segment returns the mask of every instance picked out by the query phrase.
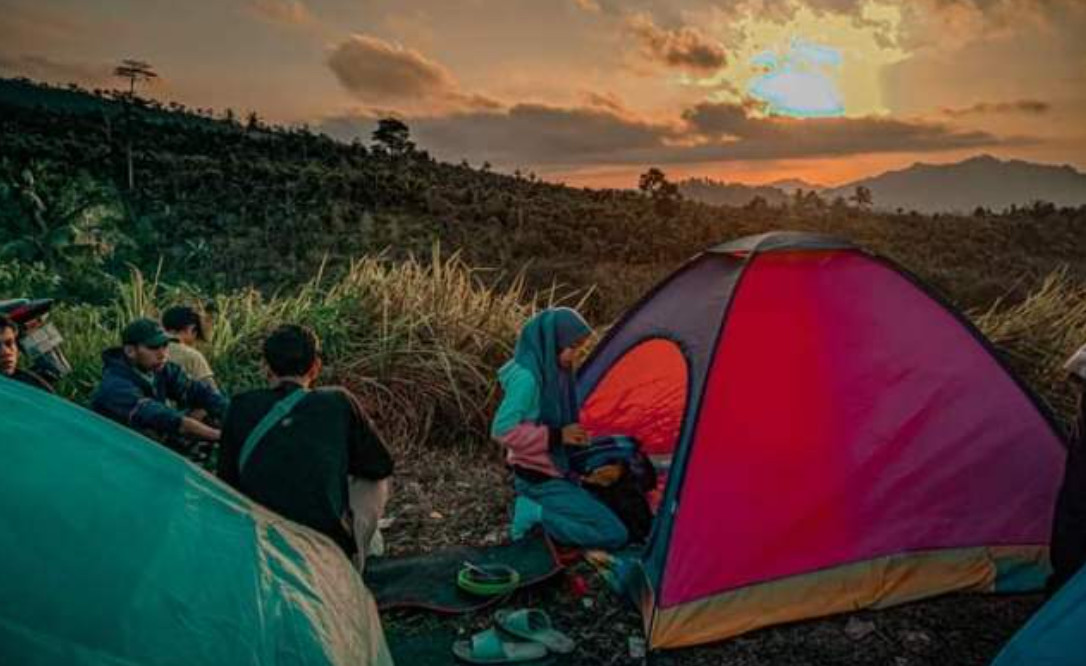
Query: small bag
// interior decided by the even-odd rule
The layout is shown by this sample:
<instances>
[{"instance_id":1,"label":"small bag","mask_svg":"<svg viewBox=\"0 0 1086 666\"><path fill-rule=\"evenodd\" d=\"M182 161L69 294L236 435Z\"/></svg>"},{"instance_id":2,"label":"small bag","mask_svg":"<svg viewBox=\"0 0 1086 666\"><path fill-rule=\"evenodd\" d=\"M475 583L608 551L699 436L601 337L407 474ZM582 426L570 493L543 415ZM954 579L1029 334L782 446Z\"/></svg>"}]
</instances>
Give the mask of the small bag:
<instances>
[{"instance_id":1,"label":"small bag","mask_svg":"<svg viewBox=\"0 0 1086 666\"><path fill-rule=\"evenodd\" d=\"M587 484L582 486L610 509L625 525L632 543L644 542L650 534L654 516L645 494L657 486L657 474L651 461L641 450L640 443L634 438L618 435L594 439L589 447L572 452L570 458L571 468L584 477L601 468L618 465L623 470L618 479L606 486Z\"/></svg>"},{"instance_id":2,"label":"small bag","mask_svg":"<svg viewBox=\"0 0 1086 666\"><path fill-rule=\"evenodd\" d=\"M642 452L640 442L634 438L622 435L613 435L593 439L589 446L569 450L570 469L583 477L602 467L617 463L623 464L642 492L648 492L654 489L657 483L657 473L650 459Z\"/></svg>"}]
</instances>

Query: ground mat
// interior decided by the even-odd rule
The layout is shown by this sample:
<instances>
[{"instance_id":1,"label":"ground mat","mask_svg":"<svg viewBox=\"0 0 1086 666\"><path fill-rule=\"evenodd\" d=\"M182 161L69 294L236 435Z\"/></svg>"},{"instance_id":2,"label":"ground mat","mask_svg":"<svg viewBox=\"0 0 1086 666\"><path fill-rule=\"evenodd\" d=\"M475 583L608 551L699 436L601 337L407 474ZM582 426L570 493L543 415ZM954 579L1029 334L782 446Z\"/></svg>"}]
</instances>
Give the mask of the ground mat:
<instances>
[{"instance_id":1,"label":"ground mat","mask_svg":"<svg viewBox=\"0 0 1086 666\"><path fill-rule=\"evenodd\" d=\"M466 561L476 565L501 564L511 566L520 573L520 587L540 582L557 573L561 568L551 543L539 533L534 533L523 539L507 544L485 547L460 546L413 556L368 558L365 567L365 582L375 596L379 609L406 608L420 608L445 613L464 613L478 610L499 602L503 597L479 597L459 589L456 584L457 574Z\"/></svg>"}]
</instances>

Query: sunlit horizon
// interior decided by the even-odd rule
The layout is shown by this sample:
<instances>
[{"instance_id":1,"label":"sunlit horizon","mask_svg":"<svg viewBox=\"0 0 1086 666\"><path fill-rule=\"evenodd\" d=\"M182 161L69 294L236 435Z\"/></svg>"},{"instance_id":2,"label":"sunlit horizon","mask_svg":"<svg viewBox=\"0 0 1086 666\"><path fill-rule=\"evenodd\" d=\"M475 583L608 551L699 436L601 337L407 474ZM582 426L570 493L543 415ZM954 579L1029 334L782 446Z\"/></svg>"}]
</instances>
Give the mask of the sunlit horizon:
<instances>
[{"instance_id":1,"label":"sunlit horizon","mask_svg":"<svg viewBox=\"0 0 1086 666\"><path fill-rule=\"evenodd\" d=\"M699 177L755 184L795 178L830 187L919 162L947 163L982 154L1086 169L1086 51L1086 3L1075 0L1029 3L998 0L981 7L972 0L887 0L759 2L560 0L549 2L475 0L469 8L432 0L378 1L362 5L346 0L245 0L228 5L203 0L169 8L114 0L5 0L5 20L0 27L0 75L95 88L118 86L111 69L124 57L151 62L162 79L139 92L162 101L244 115L253 111L273 123L306 125L343 141L368 140L377 118L393 114L407 122L418 145L446 162L490 163L499 172L533 172L544 178L580 186L634 187L637 174L654 165L674 178Z\"/></svg>"}]
</instances>

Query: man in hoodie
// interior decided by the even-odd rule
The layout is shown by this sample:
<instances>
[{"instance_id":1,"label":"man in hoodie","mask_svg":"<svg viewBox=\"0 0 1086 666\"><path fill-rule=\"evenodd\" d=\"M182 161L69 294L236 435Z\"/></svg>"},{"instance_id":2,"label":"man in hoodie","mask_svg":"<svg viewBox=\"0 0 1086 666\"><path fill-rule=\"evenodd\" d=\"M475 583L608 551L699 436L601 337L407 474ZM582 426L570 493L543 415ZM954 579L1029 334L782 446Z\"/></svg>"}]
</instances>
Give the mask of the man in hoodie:
<instances>
[{"instance_id":1,"label":"man in hoodie","mask_svg":"<svg viewBox=\"0 0 1086 666\"><path fill-rule=\"evenodd\" d=\"M145 433L175 449L182 439L216 442L220 437L220 431L188 415L184 410L201 410L220 418L226 410L227 400L217 391L205 384L191 380L177 364L168 361L167 345L173 341L153 319L139 319L127 325L122 334L121 346L108 349L102 354L103 366L102 381L92 399L92 406L94 410L122 424Z\"/></svg>"}]
</instances>

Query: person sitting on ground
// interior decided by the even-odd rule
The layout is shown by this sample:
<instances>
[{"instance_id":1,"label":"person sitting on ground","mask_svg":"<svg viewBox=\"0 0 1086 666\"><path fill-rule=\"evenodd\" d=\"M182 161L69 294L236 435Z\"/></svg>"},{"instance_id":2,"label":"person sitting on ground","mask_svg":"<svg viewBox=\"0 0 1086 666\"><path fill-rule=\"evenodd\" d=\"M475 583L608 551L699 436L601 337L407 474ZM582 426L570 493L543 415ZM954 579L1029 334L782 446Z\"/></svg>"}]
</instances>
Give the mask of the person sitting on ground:
<instances>
[{"instance_id":1,"label":"person sitting on ground","mask_svg":"<svg viewBox=\"0 0 1086 666\"><path fill-rule=\"evenodd\" d=\"M588 446L590 436L578 422L573 371L576 358L587 342L592 330L577 312L568 308L551 308L538 313L525 324L517 341L513 358L500 369L499 378L504 394L491 426L491 436L507 449L507 462L512 467L517 498L514 508L514 537L518 536L534 523L541 522L544 532L562 544L588 548L618 549L628 541L628 531L618 517L577 482L570 473L567 446Z\"/></svg>"},{"instance_id":2,"label":"person sitting on ground","mask_svg":"<svg viewBox=\"0 0 1086 666\"><path fill-rule=\"evenodd\" d=\"M1058 494L1052 532L1051 555L1053 573L1048 582L1048 592L1054 593L1086 564L1086 344L1064 365L1071 380L1078 385L1080 396L1079 412L1076 432L1069 443L1064 478Z\"/></svg>"},{"instance_id":3,"label":"person sitting on ground","mask_svg":"<svg viewBox=\"0 0 1086 666\"><path fill-rule=\"evenodd\" d=\"M271 386L235 396L224 421L218 473L223 480L247 496L283 516L321 532L337 543L361 571L372 545L388 495L394 462L356 397L344 387L329 387L311 390L323 367L319 339L310 329L295 325L281 325L264 341L263 354Z\"/></svg>"},{"instance_id":4,"label":"person sitting on ground","mask_svg":"<svg viewBox=\"0 0 1086 666\"><path fill-rule=\"evenodd\" d=\"M29 385L51 393L55 391L45 379L34 373L18 367L19 355L18 337L19 331L18 324L7 315L0 314L0 375Z\"/></svg>"},{"instance_id":5,"label":"person sitting on ground","mask_svg":"<svg viewBox=\"0 0 1086 666\"><path fill-rule=\"evenodd\" d=\"M163 313L161 319L163 327L168 334L176 340L169 343L167 350L170 361L178 364L192 380L205 383L218 390L213 371L201 351L194 346L196 342L207 342L209 333L206 319L194 307L179 305L168 308Z\"/></svg>"},{"instance_id":6,"label":"person sitting on ground","mask_svg":"<svg viewBox=\"0 0 1086 666\"><path fill-rule=\"evenodd\" d=\"M227 408L227 399L216 390L203 383L192 381L178 365L168 361L167 346L171 339L156 321L144 318L133 321L122 332L121 346L105 350L102 355L103 367L102 381L92 398L92 409L126 426L141 431L172 448L178 448L182 439L216 442L220 439L220 431L181 410L198 410L220 418Z\"/></svg>"}]
</instances>

